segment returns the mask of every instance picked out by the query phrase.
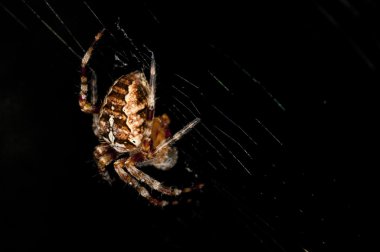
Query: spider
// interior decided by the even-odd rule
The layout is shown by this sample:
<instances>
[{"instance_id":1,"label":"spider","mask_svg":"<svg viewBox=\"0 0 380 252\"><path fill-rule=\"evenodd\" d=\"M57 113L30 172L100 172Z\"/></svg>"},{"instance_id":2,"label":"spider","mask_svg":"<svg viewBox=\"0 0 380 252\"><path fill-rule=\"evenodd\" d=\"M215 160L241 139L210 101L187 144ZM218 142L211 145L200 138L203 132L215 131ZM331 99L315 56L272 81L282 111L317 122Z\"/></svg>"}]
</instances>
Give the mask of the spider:
<instances>
[{"instance_id":1,"label":"spider","mask_svg":"<svg viewBox=\"0 0 380 252\"><path fill-rule=\"evenodd\" d=\"M82 59L81 68L81 88L79 98L79 104L82 111L93 115L93 131L101 143L95 147L94 158L102 178L112 184L112 180L106 168L112 163L117 174L123 181L131 186L143 197L156 206L165 206L170 203L175 204L179 202L174 199L169 201L155 198L150 193L142 184L163 194L174 197L187 192L202 188L203 184L181 189L174 187L168 187L142 171L138 167L150 165L164 171L169 170L177 163L177 149L172 145L199 123L200 119L196 118L175 134L171 135L169 128L170 118L165 114L155 117L156 68L153 52L152 54L150 70L150 78L148 82L143 72L135 71L118 78L110 88L101 105L97 105L97 85L94 71L88 65L96 44L104 36L105 28L98 33ZM86 77L89 69L92 75L91 81ZM88 97L89 85L91 85L91 102Z\"/></svg>"}]
</instances>

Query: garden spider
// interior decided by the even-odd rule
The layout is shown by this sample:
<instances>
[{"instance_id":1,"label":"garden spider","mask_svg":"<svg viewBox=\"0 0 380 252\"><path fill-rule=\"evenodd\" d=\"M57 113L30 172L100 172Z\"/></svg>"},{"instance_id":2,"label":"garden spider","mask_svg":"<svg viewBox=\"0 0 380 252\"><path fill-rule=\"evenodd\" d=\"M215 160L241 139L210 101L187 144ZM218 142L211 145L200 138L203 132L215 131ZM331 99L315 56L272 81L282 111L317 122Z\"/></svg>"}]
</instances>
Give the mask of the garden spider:
<instances>
[{"instance_id":1,"label":"garden spider","mask_svg":"<svg viewBox=\"0 0 380 252\"><path fill-rule=\"evenodd\" d=\"M145 198L152 204L158 206L165 206L170 203L174 204L178 202L174 199L170 201L154 198L142 184L163 194L176 197L182 193L202 188L204 184L199 184L193 187L180 189L166 186L137 168L143 166L151 165L162 170L168 170L176 164L177 158L177 150L172 145L201 121L197 118L171 137L169 129L170 118L165 114L154 117L155 107L156 70L153 53L151 63L149 84L143 72L136 71L119 77L110 88L101 106L97 106L97 85L94 71L88 65L96 44L104 34L104 29L96 35L95 39L83 57L81 67L81 87L79 99L79 104L82 111L93 115L93 131L101 143L95 147L94 156L100 173L105 180L111 184L112 180L106 167L114 161L114 168L119 177L126 183L134 187L141 196ZM91 84L91 102L88 98L89 82L87 76L88 69L92 73Z\"/></svg>"}]
</instances>

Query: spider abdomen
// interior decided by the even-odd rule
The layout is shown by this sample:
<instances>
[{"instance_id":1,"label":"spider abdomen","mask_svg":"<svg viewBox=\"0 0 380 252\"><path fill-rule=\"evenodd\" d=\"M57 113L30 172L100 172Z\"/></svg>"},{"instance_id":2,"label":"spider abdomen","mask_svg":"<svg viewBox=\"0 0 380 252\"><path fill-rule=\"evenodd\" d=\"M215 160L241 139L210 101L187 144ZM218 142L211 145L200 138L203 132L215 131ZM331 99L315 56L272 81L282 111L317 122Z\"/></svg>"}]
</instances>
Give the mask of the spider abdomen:
<instances>
[{"instance_id":1,"label":"spider abdomen","mask_svg":"<svg viewBox=\"0 0 380 252\"><path fill-rule=\"evenodd\" d=\"M110 88L101 107L99 115L99 131L101 138L110 144L115 149L120 152L126 152L136 147L140 146L143 137L150 134L150 129L147 125L146 121L148 110L148 83L143 73L137 71L122 76L114 82L114 83Z\"/></svg>"}]
</instances>

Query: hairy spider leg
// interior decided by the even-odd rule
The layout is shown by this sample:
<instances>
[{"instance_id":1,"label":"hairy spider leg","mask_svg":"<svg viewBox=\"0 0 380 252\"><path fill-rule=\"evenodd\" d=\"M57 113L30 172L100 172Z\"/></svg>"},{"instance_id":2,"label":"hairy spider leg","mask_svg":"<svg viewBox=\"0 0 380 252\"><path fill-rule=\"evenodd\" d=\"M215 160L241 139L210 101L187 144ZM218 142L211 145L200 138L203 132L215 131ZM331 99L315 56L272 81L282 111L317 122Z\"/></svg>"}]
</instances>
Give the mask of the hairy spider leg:
<instances>
[{"instance_id":1,"label":"hairy spider leg","mask_svg":"<svg viewBox=\"0 0 380 252\"><path fill-rule=\"evenodd\" d=\"M91 57L94 50L96 44L102 37L104 33L105 29L103 29L96 35L94 40L82 59L81 68L81 88L79 98L79 103L80 107L83 112L93 114L99 112L99 106L96 105L97 99L96 77L95 73L91 68L90 70L92 74L92 79L91 84L92 90L92 96L91 103L88 99L88 91L89 87L87 75L88 63Z\"/></svg>"},{"instance_id":2,"label":"hairy spider leg","mask_svg":"<svg viewBox=\"0 0 380 252\"><path fill-rule=\"evenodd\" d=\"M117 156L115 152L111 146L106 143L104 143L95 147L94 153L93 154L100 174L101 174L102 178L110 184L112 184L112 180L106 168L116 157Z\"/></svg>"},{"instance_id":3,"label":"hairy spider leg","mask_svg":"<svg viewBox=\"0 0 380 252\"><path fill-rule=\"evenodd\" d=\"M147 115L145 123L146 125L146 129L144 133L144 139L146 139L145 144L145 150L150 149L150 144L149 140L151 136L154 117L155 111L155 103L156 81L156 65L154 55L152 52L149 82L149 86L145 86L146 89L148 94L147 97L148 108Z\"/></svg>"},{"instance_id":4,"label":"hairy spider leg","mask_svg":"<svg viewBox=\"0 0 380 252\"><path fill-rule=\"evenodd\" d=\"M96 106L98 100L97 89L97 77L95 71L94 72L91 68L91 76L92 74L91 81L91 102L93 106ZM99 113L92 113L93 118L92 127L94 134L98 137L100 137L98 125L99 125ZM99 110L98 108L97 110Z\"/></svg>"},{"instance_id":5,"label":"hairy spider leg","mask_svg":"<svg viewBox=\"0 0 380 252\"><path fill-rule=\"evenodd\" d=\"M153 197L146 188L140 185L140 183L124 170L124 167L127 160L127 158L122 158L116 161L115 160L114 166L115 170L123 181L133 187L140 195L148 200L152 205L163 207L168 205L169 201L164 200L160 200ZM176 204L178 202L173 200L172 204Z\"/></svg>"},{"instance_id":6,"label":"hairy spider leg","mask_svg":"<svg viewBox=\"0 0 380 252\"><path fill-rule=\"evenodd\" d=\"M196 118L185 126L179 131L177 132L171 137L160 143L155 150L154 153L155 154L157 153L165 147L174 143L179 140L187 133L193 128L200 122L200 118Z\"/></svg>"},{"instance_id":7,"label":"hairy spider leg","mask_svg":"<svg viewBox=\"0 0 380 252\"><path fill-rule=\"evenodd\" d=\"M203 188L204 184L197 184L197 185L193 187L189 187L181 189L174 187L169 187L165 186L160 182L150 176L142 171L136 168L134 164L136 163L133 156L127 159L124 166L131 175L140 182L144 183L152 189L153 189L163 194L171 196L179 196L180 194L189 192Z\"/></svg>"},{"instance_id":8,"label":"hairy spider leg","mask_svg":"<svg viewBox=\"0 0 380 252\"><path fill-rule=\"evenodd\" d=\"M149 79L150 87L150 91L148 99L148 103L149 109L150 110L154 112L155 108L155 101L156 83L156 65L154 55L152 51L151 65L150 70L150 81ZM154 115L154 114L152 116L153 119Z\"/></svg>"},{"instance_id":9,"label":"hairy spider leg","mask_svg":"<svg viewBox=\"0 0 380 252\"><path fill-rule=\"evenodd\" d=\"M92 55L92 53L96 44L100 39L103 35L105 29L101 30L95 37L95 39L92 44L86 52L82 59L81 70L81 89L79 98L79 102L82 112L89 113L93 115L93 121L92 126L94 134L99 137L99 131L98 127L99 119L99 105L97 105L98 98L97 91L97 77L95 71L92 69L87 67L89 61ZM89 69L91 73L91 104L88 100L88 88L87 69Z\"/></svg>"}]
</instances>

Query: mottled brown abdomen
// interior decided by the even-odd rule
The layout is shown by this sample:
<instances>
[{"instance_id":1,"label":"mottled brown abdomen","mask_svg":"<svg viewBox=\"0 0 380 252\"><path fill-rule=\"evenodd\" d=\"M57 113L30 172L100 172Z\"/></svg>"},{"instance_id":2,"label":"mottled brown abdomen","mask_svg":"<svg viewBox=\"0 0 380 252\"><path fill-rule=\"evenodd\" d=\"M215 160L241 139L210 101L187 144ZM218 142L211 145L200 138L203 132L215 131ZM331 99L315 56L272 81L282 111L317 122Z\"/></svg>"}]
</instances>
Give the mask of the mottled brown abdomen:
<instances>
[{"instance_id":1,"label":"mottled brown abdomen","mask_svg":"<svg viewBox=\"0 0 380 252\"><path fill-rule=\"evenodd\" d=\"M147 133L146 121L147 115L147 110L148 83L143 73L137 71L121 77L111 86L100 110L99 119L99 131L102 139L109 143L114 148L122 152L127 151L140 145L143 138Z\"/></svg>"}]
</instances>

